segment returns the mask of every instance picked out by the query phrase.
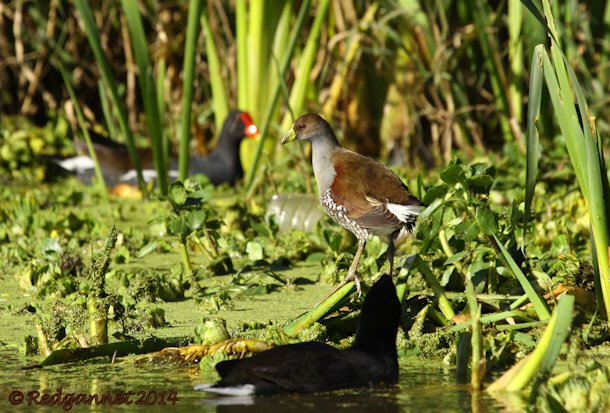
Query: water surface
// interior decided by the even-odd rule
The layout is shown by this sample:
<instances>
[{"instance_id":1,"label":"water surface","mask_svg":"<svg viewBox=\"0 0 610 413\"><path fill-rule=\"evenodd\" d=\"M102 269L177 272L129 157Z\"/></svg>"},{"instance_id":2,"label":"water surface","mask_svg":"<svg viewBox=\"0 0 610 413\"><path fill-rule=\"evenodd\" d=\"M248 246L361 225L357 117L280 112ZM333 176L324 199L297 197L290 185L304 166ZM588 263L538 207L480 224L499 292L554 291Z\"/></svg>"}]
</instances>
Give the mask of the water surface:
<instances>
[{"instance_id":1,"label":"water surface","mask_svg":"<svg viewBox=\"0 0 610 413\"><path fill-rule=\"evenodd\" d=\"M444 367L438 362L425 362L403 359L401 364L399 385L388 389L362 389L303 395L285 395L266 397L226 397L211 395L193 390L194 385L206 381L197 368L190 368L173 365L135 365L131 363L120 363L110 364L105 360L48 367L41 369L23 370L26 360L22 359L14 349L3 347L0 351L0 411L42 411L46 412L73 411L144 411L249 412L273 413L278 412L348 412L352 413L367 412L470 412L520 411L517 407L508 409L506 403L495 400L485 393L472 394L466 386L455 384L454 369ZM91 406L70 403L78 394L106 396L105 405ZM44 393L61 398L63 405L36 405L36 401L40 402ZM16 397L13 402L19 401L19 395L15 396L15 392L22 393L24 400L15 406L9 402L9 396ZM28 397L31 401L28 407Z\"/></svg>"}]
</instances>

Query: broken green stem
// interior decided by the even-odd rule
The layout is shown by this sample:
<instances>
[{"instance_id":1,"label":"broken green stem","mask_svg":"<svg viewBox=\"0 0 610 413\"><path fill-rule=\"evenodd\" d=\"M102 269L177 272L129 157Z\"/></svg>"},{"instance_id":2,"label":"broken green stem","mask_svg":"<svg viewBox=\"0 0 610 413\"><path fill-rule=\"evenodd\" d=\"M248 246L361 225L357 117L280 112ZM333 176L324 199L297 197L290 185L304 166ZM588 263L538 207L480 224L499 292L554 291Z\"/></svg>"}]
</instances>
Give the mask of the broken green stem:
<instances>
[{"instance_id":1,"label":"broken green stem","mask_svg":"<svg viewBox=\"0 0 610 413\"><path fill-rule=\"evenodd\" d=\"M335 306L352 293L355 288L354 282L349 282L325 300L306 313L300 316L289 324L284 327L284 332L290 336L296 336L301 331L320 319L332 310Z\"/></svg>"}]
</instances>

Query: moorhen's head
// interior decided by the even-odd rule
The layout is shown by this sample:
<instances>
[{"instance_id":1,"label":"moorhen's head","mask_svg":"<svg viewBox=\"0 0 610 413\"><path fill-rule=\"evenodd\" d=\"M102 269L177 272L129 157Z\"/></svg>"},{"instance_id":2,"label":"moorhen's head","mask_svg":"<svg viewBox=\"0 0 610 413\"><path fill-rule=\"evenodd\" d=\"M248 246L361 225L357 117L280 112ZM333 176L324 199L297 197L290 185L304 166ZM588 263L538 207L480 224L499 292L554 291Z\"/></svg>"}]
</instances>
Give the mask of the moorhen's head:
<instances>
[{"instance_id":1,"label":"moorhen's head","mask_svg":"<svg viewBox=\"0 0 610 413\"><path fill-rule=\"evenodd\" d=\"M387 356L396 357L396 338L400 320L401 306L397 297L397 293L391 277L385 274L372 286L365 298L359 321L357 332L353 347L379 356Z\"/></svg>"},{"instance_id":2,"label":"moorhen's head","mask_svg":"<svg viewBox=\"0 0 610 413\"><path fill-rule=\"evenodd\" d=\"M242 141L244 137L255 138L258 134L258 129L252 120L251 116L246 112L238 110L232 110L227 116L222 128L221 134L219 138L219 144L225 143L238 144Z\"/></svg>"}]
</instances>

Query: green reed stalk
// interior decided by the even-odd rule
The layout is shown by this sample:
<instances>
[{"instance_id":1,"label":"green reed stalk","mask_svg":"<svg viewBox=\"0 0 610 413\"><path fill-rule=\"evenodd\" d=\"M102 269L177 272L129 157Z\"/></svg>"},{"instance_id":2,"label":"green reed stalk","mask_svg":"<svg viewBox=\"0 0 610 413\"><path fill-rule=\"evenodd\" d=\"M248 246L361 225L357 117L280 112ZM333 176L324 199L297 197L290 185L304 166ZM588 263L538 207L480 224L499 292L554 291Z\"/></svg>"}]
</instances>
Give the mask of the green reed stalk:
<instances>
[{"instance_id":1,"label":"green reed stalk","mask_svg":"<svg viewBox=\"0 0 610 413\"><path fill-rule=\"evenodd\" d=\"M161 124L165 124L165 118L164 114L166 113L165 96L165 87L164 87L166 79L166 63L165 58L161 57L157 63L156 86L157 105L161 120ZM165 127L162 132L163 136L162 140L163 146L162 151L165 164L169 166L168 164L170 157L170 144L169 140L165 134Z\"/></svg>"},{"instance_id":2,"label":"green reed stalk","mask_svg":"<svg viewBox=\"0 0 610 413\"><path fill-rule=\"evenodd\" d=\"M509 40L508 49L510 65L509 94L508 92L509 102L513 111L514 120L517 124L521 124L522 112L522 89L521 84L524 64L523 59L523 43L524 39L521 33L523 19L522 6L520 0L508 0L508 24Z\"/></svg>"},{"instance_id":3,"label":"green reed stalk","mask_svg":"<svg viewBox=\"0 0 610 413\"><path fill-rule=\"evenodd\" d=\"M472 351L471 356L471 388L474 390L478 390L482 388L485 375L485 363L483 347L483 339L481 325L481 307L477 301L473 283L469 277L466 282L466 286L465 290L471 319L471 347Z\"/></svg>"},{"instance_id":4,"label":"green reed stalk","mask_svg":"<svg viewBox=\"0 0 610 413\"><path fill-rule=\"evenodd\" d=\"M96 185L100 194L107 199L108 195L103 176L88 130L82 110L78 101L72 85L71 79L60 61L57 59L56 64L59 69L65 85L75 110L78 122L82 132L82 136L86 144L89 155L94 163L94 169L96 180Z\"/></svg>"},{"instance_id":5,"label":"green reed stalk","mask_svg":"<svg viewBox=\"0 0 610 413\"><path fill-rule=\"evenodd\" d=\"M550 311L545 301L541 296L534 288L502 243L495 234L491 226L483 216L480 221L484 226L487 231L495 241L497 246L506 262L523 289L527 295L529 300L532 304L537 315L540 320L547 320L550 316Z\"/></svg>"},{"instance_id":6,"label":"green reed stalk","mask_svg":"<svg viewBox=\"0 0 610 413\"><path fill-rule=\"evenodd\" d=\"M321 0L319 4L313 24L305 47L299 60L299 64L295 72L295 80L290 93L289 106L294 114L294 116L300 116L303 112L307 90L311 85L310 76L319 47L319 39L322 25L326 18L329 7L330 0ZM287 112L282 123L282 130L288 130L294 120L289 112Z\"/></svg>"},{"instance_id":7,"label":"green reed stalk","mask_svg":"<svg viewBox=\"0 0 610 413\"><path fill-rule=\"evenodd\" d=\"M270 102L268 103L264 117L261 125L260 136L252 163L248 171L245 188L249 195L252 187L267 136L270 123L282 89L282 82L277 82ZM290 65L290 61L296 47L297 41L302 29L310 7L311 0L304 0L301 6L288 43L288 47L279 67L279 77L284 79Z\"/></svg>"},{"instance_id":8,"label":"green reed stalk","mask_svg":"<svg viewBox=\"0 0 610 413\"><path fill-rule=\"evenodd\" d=\"M161 194L167 195L168 177L167 172L168 160L165 156L163 138L163 124L159 109L156 85L153 74L153 69L151 65L148 53L148 46L142 23L141 16L136 2L129 0L121 0L121 2L126 18L136 62L138 69L138 79L142 101L143 102L148 132L151 137L153 160L157 174L158 184Z\"/></svg>"},{"instance_id":9,"label":"green reed stalk","mask_svg":"<svg viewBox=\"0 0 610 413\"><path fill-rule=\"evenodd\" d=\"M544 47L541 45L537 45L533 54L530 73L529 95L527 119L527 143L526 141L527 153L526 180L525 186L524 213L523 221L524 223L524 238L526 234L527 223L529 219L535 188L538 171L538 161L540 156L539 141L539 136L537 124L540 114L540 109L542 93L543 75L543 59Z\"/></svg>"},{"instance_id":10,"label":"green reed stalk","mask_svg":"<svg viewBox=\"0 0 610 413\"><path fill-rule=\"evenodd\" d=\"M116 115L116 111L112 111L110 104L108 100L108 96L102 80L98 80L98 92L100 99L102 110L106 124L107 131L112 140L119 142L121 142L121 138L115 124Z\"/></svg>"},{"instance_id":11,"label":"green reed stalk","mask_svg":"<svg viewBox=\"0 0 610 413\"><path fill-rule=\"evenodd\" d=\"M83 22L87 38L94 55L104 82L110 92L113 106L116 111L121 132L125 138L127 149L137 174L138 182L142 192L146 194L146 187L142 176L140 160L135 145L135 140L128 124L127 113L124 105L119 96L117 84L101 46L100 37L90 8L86 0L74 0L74 4Z\"/></svg>"},{"instance_id":12,"label":"green reed stalk","mask_svg":"<svg viewBox=\"0 0 610 413\"><path fill-rule=\"evenodd\" d=\"M455 312L452 307L451 303L439 282L423 259L418 254L414 254L407 257L404 266L409 272L414 266L423 275L428 285L432 290L435 296L438 307L447 320L452 321L455 316Z\"/></svg>"},{"instance_id":13,"label":"green reed stalk","mask_svg":"<svg viewBox=\"0 0 610 413\"><path fill-rule=\"evenodd\" d=\"M201 24L205 36L206 52L212 97L212 106L214 113L215 123L217 132L221 130L224 121L227 116L229 111L227 95L223 81L223 75L221 66L213 35L208 20L208 18L204 12L201 17Z\"/></svg>"},{"instance_id":14,"label":"green reed stalk","mask_svg":"<svg viewBox=\"0 0 610 413\"><path fill-rule=\"evenodd\" d=\"M181 111L181 115L178 133L179 145L179 179L183 181L188 177L189 165L191 129L191 110L193 95L196 46L200 31L199 21L203 4L203 0L189 0L189 7L186 40L184 53L183 70L183 79Z\"/></svg>"},{"instance_id":15,"label":"green reed stalk","mask_svg":"<svg viewBox=\"0 0 610 413\"><path fill-rule=\"evenodd\" d=\"M350 296L353 291L355 291L355 286L354 282L349 282L325 300L316 306L311 310L303 314L284 327L284 332L290 336L296 336L301 331L320 319L334 308L342 301Z\"/></svg>"},{"instance_id":16,"label":"green reed stalk","mask_svg":"<svg viewBox=\"0 0 610 413\"><path fill-rule=\"evenodd\" d=\"M594 254L593 263L599 276L596 280L596 292L603 299L598 301L599 306L603 300L608 320L610 320L610 265L608 255L610 244L610 228L608 219L610 206L610 186L606 175L601 140L597 134L593 120L589 115L588 107L580 84L561 49L548 0L543 0L543 8L545 25L551 44L550 52L542 53L544 76L559 127L564 138L569 155L582 193L587 202L591 223ZM535 6L526 0L526 5L536 15ZM575 110L578 105L579 113Z\"/></svg>"},{"instance_id":17,"label":"green reed stalk","mask_svg":"<svg viewBox=\"0 0 610 413\"><path fill-rule=\"evenodd\" d=\"M548 325L533 352L528 356L519 362L487 388L488 392L503 391L521 391L538 375L546 373L550 373L560 353L561 348L569 333L571 326L573 314L574 300L574 296L566 294L560 298L557 306L554 311Z\"/></svg>"},{"instance_id":18,"label":"green reed stalk","mask_svg":"<svg viewBox=\"0 0 610 413\"><path fill-rule=\"evenodd\" d=\"M500 122L505 139L511 138L515 139L516 137L510 125L509 120L513 117L511 103L508 96L509 88L502 60L499 55L499 47L495 38L487 33L487 29L496 25L491 19L487 10L488 5L480 0L470 0L469 4L472 9L472 16L474 20L478 37L482 52L485 58L484 62L488 70L489 78L498 108L505 115L500 117Z\"/></svg>"},{"instance_id":19,"label":"green reed stalk","mask_svg":"<svg viewBox=\"0 0 610 413\"><path fill-rule=\"evenodd\" d=\"M485 314L480 316L479 322L482 324L493 324L499 321L504 321L510 318L522 321L526 323L541 323L531 318L530 318L526 312L518 310L512 310L510 311L505 311ZM470 320L455 325L448 328L452 331L462 331L471 328L472 324Z\"/></svg>"},{"instance_id":20,"label":"green reed stalk","mask_svg":"<svg viewBox=\"0 0 610 413\"><path fill-rule=\"evenodd\" d=\"M248 91L248 50L247 43L248 39L247 26L247 0L236 0L235 6L236 22L237 63L237 103L239 109L247 109L249 100Z\"/></svg>"}]
</instances>

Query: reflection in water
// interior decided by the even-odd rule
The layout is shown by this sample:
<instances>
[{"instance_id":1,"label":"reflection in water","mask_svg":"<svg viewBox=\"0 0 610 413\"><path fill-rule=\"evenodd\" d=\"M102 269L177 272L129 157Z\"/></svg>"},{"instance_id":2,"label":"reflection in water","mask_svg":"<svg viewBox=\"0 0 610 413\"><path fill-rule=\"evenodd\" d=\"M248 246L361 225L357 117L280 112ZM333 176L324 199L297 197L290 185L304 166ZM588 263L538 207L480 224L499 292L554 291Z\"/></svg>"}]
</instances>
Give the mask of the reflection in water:
<instances>
[{"instance_id":1,"label":"reflection in water","mask_svg":"<svg viewBox=\"0 0 610 413\"><path fill-rule=\"evenodd\" d=\"M295 413L347 412L351 413L368 412L391 413L400 411L396 397L390 393L377 390L366 389L355 392L340 392L298 395L281 395L265 397L242 397L238 398L228 397L219 397L204 399L204 405L216 405L216 413L239 413L243 412L254 413L284 412Z\"/></svg>"},{"instance_id":2,"label":"reflection in water","mask_svg":"<svg viewBox=\"0 0 610 413\"><path fill-rule=\"evenodd\" d=\"M465 386L455 384L454 369L443 368L438 361L400 360L400 376L398 386L388 389L358 389L314 394L240 398L209 395L192 389L195 384L214 381L213 377L202 377L197 368L186 368L174 365L153 365L135 366L131 363L110 365L104 360L82 364L72 364L35 370L21 370L28 362L19 358L16 350L0 346L0 411L33 411L29 406L13 406L8 403L8 396L13 390L27 391L54 392L60 387L64 393L100 394L133 391L164 391L175 390L178 398L177 402L164 405L149 403L145 406L130 405L112 406L98 406L95 411L134 411L159 412L168 410L177 411L218 412L309 413L342 412L356 413L363 412L448 412L475 412L479 413L502 411L512 402L494 400L486 393L471 394ZM63 411L61 406L39 406L38 411ZM74 411L89 411L89 407L75 406Z\"/></svg>"}]
</instances>

